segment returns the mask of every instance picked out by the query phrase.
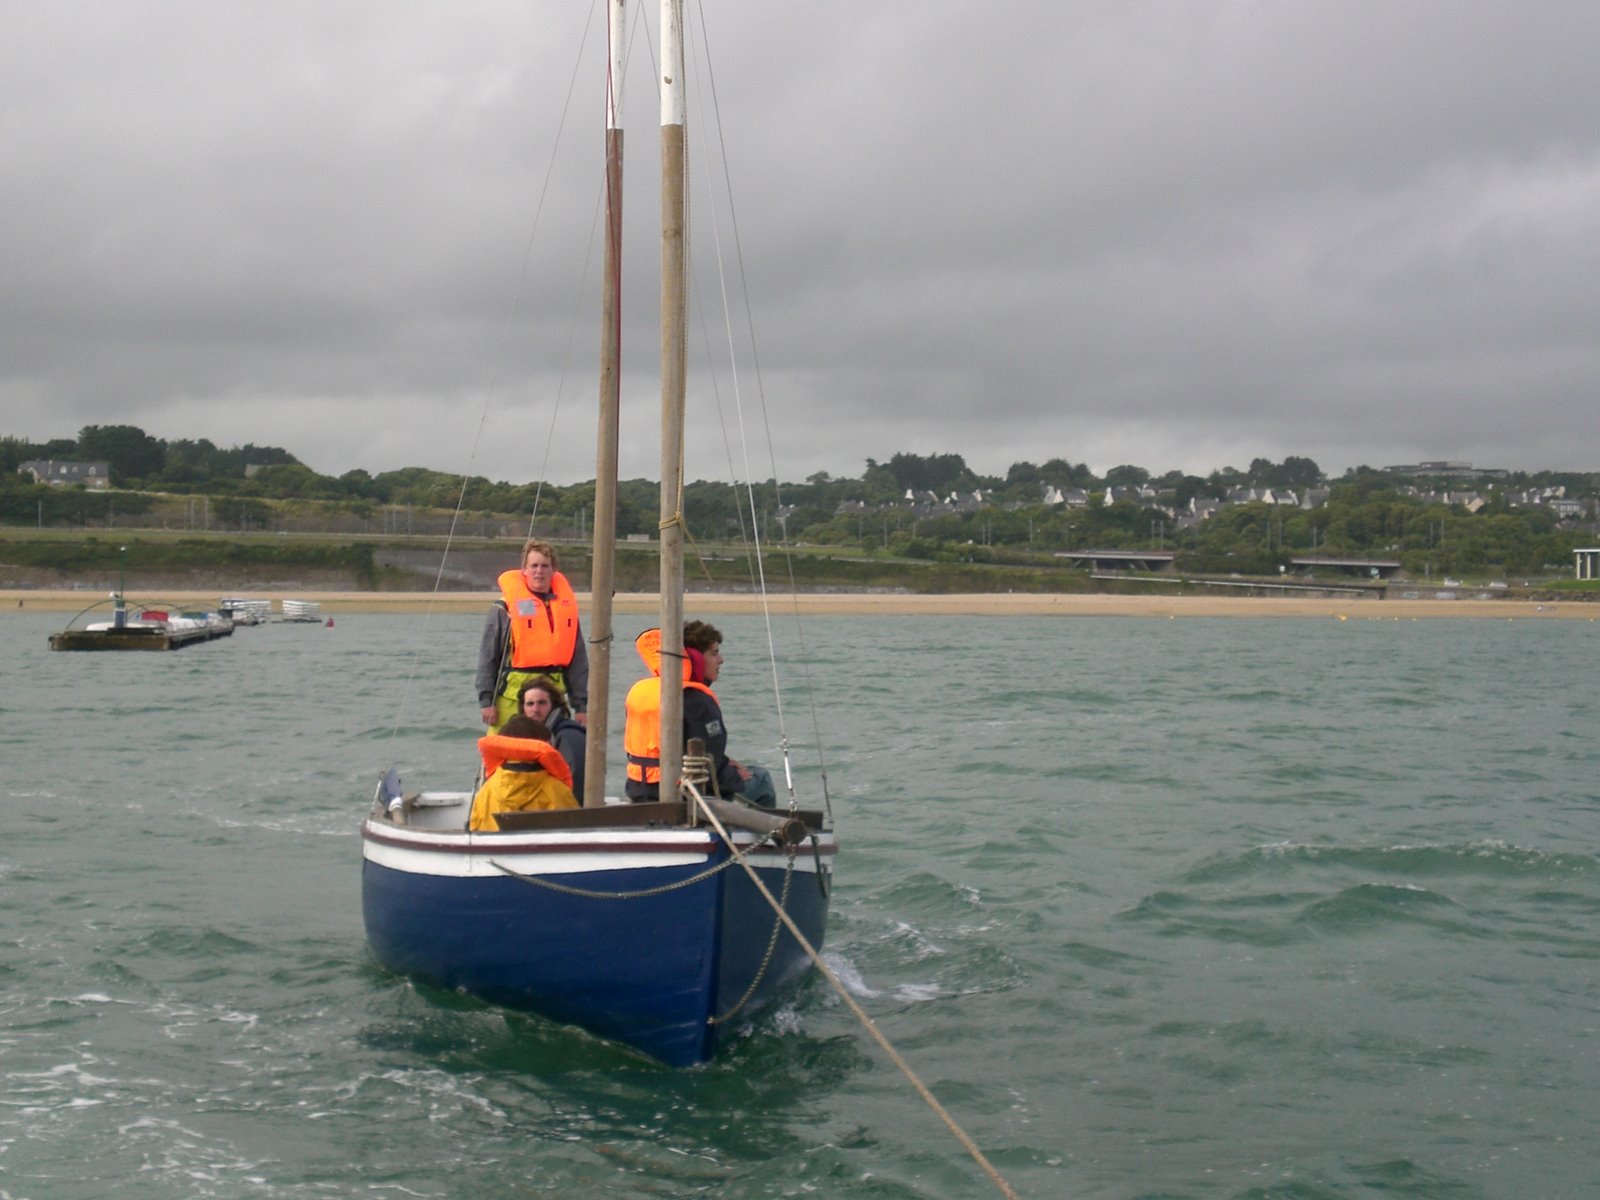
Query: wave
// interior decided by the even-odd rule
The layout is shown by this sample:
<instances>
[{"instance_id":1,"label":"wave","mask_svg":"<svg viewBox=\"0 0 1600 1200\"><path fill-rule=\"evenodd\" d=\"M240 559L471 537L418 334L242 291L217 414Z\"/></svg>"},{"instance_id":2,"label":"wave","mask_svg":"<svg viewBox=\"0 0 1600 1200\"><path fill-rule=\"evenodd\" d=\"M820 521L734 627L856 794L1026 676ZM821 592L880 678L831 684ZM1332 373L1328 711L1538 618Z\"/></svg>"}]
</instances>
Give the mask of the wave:
<instances>
[{"instance_id":1,"label":"wave","mask_svg":"<svg viewBox=\"0 0 1600 1200\"><path fill-rule=\"evenodd\" d=\"M1453 932L1472 934L1481 928L1468 919L1456 917L1460 910L1449 898L1413 885L1360 884L1342 890L1336 895L1307 904L1298 917L1299 922L1325 933L1361 931L1398 923L1418 923Z\"/></svg>"},{"instance_id":2,"label":"wave","mask_svg":"<svg viewBox=\"0 0 1600 1200\"><path fill-rule=\"evenodd\" d=\"M1320 845L1286 842L1255 847L1238 855L1218 855L1183 874L1182 882L1192 885L1223 882L1258 876L1281 876L1292 872L1344 869L1414 877L1479 876L1500 879L1543 879L1552 874L1600 882L1600 859L1592 854L1528 849L1496 838L1466 842L1433 844L1405 843L1379 847Z\"/></svg>"}]
</instances>

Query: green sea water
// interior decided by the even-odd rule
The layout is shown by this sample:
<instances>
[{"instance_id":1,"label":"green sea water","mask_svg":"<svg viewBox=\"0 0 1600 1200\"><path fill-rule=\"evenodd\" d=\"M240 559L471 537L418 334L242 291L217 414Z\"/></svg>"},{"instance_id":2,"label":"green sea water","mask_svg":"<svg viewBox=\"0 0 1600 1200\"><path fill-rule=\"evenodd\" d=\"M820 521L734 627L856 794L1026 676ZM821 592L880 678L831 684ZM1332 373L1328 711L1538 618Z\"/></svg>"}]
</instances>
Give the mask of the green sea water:
<instances>
[{"instance_id":1,"label":"green sea water","mask_svg":"<svg viewBox=\"0 0 1600 1200\"><path fill-rule=\"evenodd\" d=\"M802 799L818 802L824 777L842 842L826 958L843 983L1020 1195L1034 1198L1588 1200L1600 1194L1600 753L1599 624L1586 621L993 618L780 618L773 627ZM381 767L398 764L408 787L468 787L474 772L476 618L344 615L335 625L271 625L170 654L51 654L45 644L61 617L0 614L0 1196L7 1200L368 1197L965 1198L1000 1194L819 977L707 1067L671 1072L580 1033L389 977L367 958L360 921L358 825ZM778 762L762 621L719 616L729 660L720 685L737 755Z\"/></svg>"}]
</instances>

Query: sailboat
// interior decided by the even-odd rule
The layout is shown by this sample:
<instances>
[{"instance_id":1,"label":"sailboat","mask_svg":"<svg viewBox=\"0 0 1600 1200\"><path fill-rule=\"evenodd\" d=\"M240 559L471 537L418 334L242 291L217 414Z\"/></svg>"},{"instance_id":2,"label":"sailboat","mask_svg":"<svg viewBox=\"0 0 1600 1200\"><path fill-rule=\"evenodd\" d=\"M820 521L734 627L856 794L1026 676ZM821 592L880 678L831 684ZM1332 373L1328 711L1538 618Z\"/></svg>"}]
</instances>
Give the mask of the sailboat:
<instances>
[{"instance_id":1,"label":"sailboat","mask_svg":"<svg viewBox=\"0 0 1600 1200\"><path fill-rule=\"evenodd\" d=\"M674 1067L705 1062L756 1014L786 994L813 967L825 933L837 840L823 812L804 809L792 797L787 808L764 810L703 795L684 763L681 692L661 688L661 780L683 780L656 802L630 804L605 796L620 373L617 296L622 140L615 91L622 76L624 0L608 0L611 51L606 108L606 249L592 594L590 718L583 804L574 809L501 815L498 832L467 830L471 793L406 789L393 768L384 774L363 827L362 903L367 939L376 961L394 973L585 1029ZM665 662L683 659L683 530L674 518L681 481L685 379L685 111L682 0L663 0L661 8L662 296L661 656Z\"/></svg>"}]
</instances>

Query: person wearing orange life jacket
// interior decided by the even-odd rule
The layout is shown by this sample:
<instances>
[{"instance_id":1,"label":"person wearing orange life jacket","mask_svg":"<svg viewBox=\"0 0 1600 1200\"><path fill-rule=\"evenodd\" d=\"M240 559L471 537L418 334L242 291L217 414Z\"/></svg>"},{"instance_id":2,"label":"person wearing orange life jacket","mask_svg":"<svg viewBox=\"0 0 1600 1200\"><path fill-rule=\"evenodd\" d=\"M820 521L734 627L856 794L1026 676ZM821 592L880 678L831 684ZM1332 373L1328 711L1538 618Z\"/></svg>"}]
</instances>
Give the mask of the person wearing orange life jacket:
<instances>
[{"instance_id":1,"label":"person wearing orange life jacket","mask_svg":"<svg viewBox=\"0 0 1600 1200\"><path fill-rule=\"evenodd\" d=\"M722 633L703 621L690 621L684 627L685 661L683 668L684 740L702 739L712 760L715 791L724 796L739 795L757 804L772 805L777 797L770 774L764 767L743 764L727 756L727 732L718 698L710 686L720 675ZM635 647L653 675L637 682L627 695L624 746L627 757L626 795L634 802L657 800L660 789L660 630L652 628L639 636Z\"/></svg>"},{"instance_id":2,"label":"person wearing orange life jacket","mask_svg":"<svg viewBox=\"0 0 1600 1200\"><path fill-rule=\"evenodd\" d=\"M577 600L567 578L556 570L555 549L546 542L530 539L523 547L520 569L502 573L497 581L502 596L490 610L481 637L475 683L482 721L493 729L515 714L521 685L538 676L547 676L564 690L578 724L586 724L588 657L581 630Z\"/></svg>"},{"instance_id":3,"label":"person wearing orange life jacket","mask_svg":"<svg viewBox=\"0 0 1600 1200\"><path fill-rule=\"evenodd\" d=\"M635 682L625 697L624 749L626 758L625 795L635 803L659 799L660 763L661 632L659 628L650 628L639 634L634 646L651 675ZM696 686L704 688L704 683L693 683L691 662L686 656L683 671L685 692Z\"/></svg>"},{"instance_id":4,"label":"person wearing orange life jacket","mask_svg":"<svg viewBox=\"0 0 1600 1200\"><path fill-rule=\"evenodd\" d=\"M579 807L571 788L571 770L551 743L549 727L526 716L512 716L498 732L481 737L478 744L487 777L474 797L468 820L468 830L483 832L499 831L497 815L504 812L537 811Z\"/></svg>"}]
</instances>

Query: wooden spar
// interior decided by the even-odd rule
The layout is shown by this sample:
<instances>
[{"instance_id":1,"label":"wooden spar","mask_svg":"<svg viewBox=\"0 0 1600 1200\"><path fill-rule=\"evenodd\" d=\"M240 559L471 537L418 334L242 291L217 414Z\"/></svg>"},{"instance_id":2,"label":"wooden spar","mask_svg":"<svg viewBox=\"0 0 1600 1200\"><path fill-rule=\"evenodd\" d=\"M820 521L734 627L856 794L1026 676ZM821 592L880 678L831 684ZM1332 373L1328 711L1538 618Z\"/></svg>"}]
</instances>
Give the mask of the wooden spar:
<instances>
[{"instance_id":1,"label":"wooden spar","mask_svg":"<svg viewBox=\"0 0 1600 1200\"><path fill-rule=\"evenodd\" d=\"M610 57L606 97L605 228L599 409L591 578L590 653L590 680L583 806L596 808L604 804L608 734L615 554L620 403L621 287L620 247L622 204L623 133L620 124L620 94L625 54L625 0L610 0L608 33Z\"/></svg>"},{"instance_id":2,"label":"wooden spar","mask_svg":"<svg viewBox=\"0 0 1600 1200\"><path fill-rule=\"evenodd\" d=\"M785 846L798 846L810 836L805 821L794 813L780 813L726 800L714 793L716 780L688 769L687 774L697 789L705 787L704 793L696 790L693 795L693 806L714 816L713 826L718 823L759 833ZM689 760L697 760L709 772L712 761L707 755L704 739L690 738L687 742L685 754L686 770Z\"/></svg>"},{"instance_id":3,"label":"wooden spar","mask_svg":"<svg viewBox=\"0 0 1600 1200\"><path fill-rule=\"evenodd\" d=\"M701 795L699 804L712 811L724 825L744 829L774 838L782 846L799 846L807 840L809 832L803 821L786 813L761 811L714 796Z\"/></svg>"},{"instance_id":4,"label":"wooden spar","mask_svg":"<svg viewBox=\"0 0 1600 1200\"><path fill-rule=\"evenodd\" d=\"M686 287L684 53L681 0L661 0L661 163L662 167L661 392L662 429L660 515L661 722L660 749L661 795L663 799L677 796L683 756L683 694L680 682L683 659L683 531L681 510L686 382Z\"/></svg>"}]
</instances>

